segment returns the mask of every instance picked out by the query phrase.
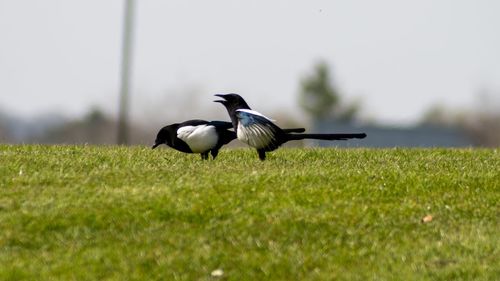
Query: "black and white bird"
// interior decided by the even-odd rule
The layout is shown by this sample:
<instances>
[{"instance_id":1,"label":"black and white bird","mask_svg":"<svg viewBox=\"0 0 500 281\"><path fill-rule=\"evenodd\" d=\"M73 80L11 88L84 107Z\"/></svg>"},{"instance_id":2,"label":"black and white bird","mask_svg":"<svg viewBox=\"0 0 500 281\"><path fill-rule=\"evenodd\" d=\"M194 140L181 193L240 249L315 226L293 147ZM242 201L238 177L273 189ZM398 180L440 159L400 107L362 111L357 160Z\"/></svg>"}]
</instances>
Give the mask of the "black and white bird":
<instances>
[{"instance_id":1,"label":"black and white bird","mask_svg":"<svg viewBox=\"0 0 500 281\"><path fill-rule=\"evenodd\" d=\"M172 148L185 153L200 153L202 159L207 161L209 151L215 160L221 147L226 144L237 138L236 133L230 129L234 128L231 122L219 121L208 121L195 119L186 121L181 123L176 123L163 127L158 133L152 149L164 144ZM284 129L285 132L294 132L298 133L306 131L304 128L294 128L292 129Z\"/></svg>"},{"instance_id":2,"label":"black and white bird","mask_svg":"<svg viewBox=\"0 0 500 281\"><path fill-rule=\"evenodd\" d=\"M208 160L208 153L210 152L214 160L218 154L219 150L223 145L227 144L236 138L236 133L229 129L232 129L232 122L216 121L194 120L189 120L184 122L171 124L164 127L158 132L155 142L151 149L153 149L162 144L164 144L179 151L187 153L200 153L203 160Z\"/></svg>"},{"instance_id":3,"label":"black and white bird","mask_svg":"<svg viewBox=\"0 0 500 281\"><path fill-rule=\"evenodd\" d=\"M312 139L327 140L344 140L356 138L361 139L366 137L366 133L346 134L295 134L285 131L273 123L273 120L256 111L252 110L241 96L234 94L218 94L214 96L220 97L224 100L219 100L213 101L223 104L226 108L232 121L232 125L236 133L238 139L252 147L256 148L260 159L265 160L267 152L273 151L285 143L292 140Z\"/></svg>"}]
</instances>

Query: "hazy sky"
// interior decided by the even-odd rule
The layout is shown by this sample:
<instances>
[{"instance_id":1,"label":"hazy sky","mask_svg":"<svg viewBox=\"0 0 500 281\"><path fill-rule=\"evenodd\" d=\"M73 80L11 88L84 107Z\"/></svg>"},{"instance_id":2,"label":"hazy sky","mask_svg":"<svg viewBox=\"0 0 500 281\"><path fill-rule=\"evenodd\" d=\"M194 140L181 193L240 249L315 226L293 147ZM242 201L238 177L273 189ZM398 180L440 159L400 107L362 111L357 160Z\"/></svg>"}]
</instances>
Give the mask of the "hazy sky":
<instances>
[{"instance_id":1,"label":"hazy sky","mask_svg":"<svg viewBox=\"0 0 500 281\"><path fill-rule=\"evenodd\" d=\"M186 105L192 100L194 113L183 111L182 116L203 117L205 112L224 112L220 105L211 102L215 93L236 92L244 96L253 108L265 113L298 111L297 96L300 79L321 59L331 64L336 85L348 100L362 100L364 114L386 122L403 123L414 121L432 104L439 103L454 107L464 107L475 102L477 93L483 88L500 94L500 1L493 0L345 1L261 1L214 0L210 1L175 0L144 0L137 3L132 84L132 103L134 116L168 116L169 112L179 112L179 101ZM123 1L99 0L0 0L0 109L31 116L44 112L57 110L77 117L94 104L116 113L118 92L123 13ZM200 94L196 96L181 97L184 92Z\"/></svg>"}]
</instances>

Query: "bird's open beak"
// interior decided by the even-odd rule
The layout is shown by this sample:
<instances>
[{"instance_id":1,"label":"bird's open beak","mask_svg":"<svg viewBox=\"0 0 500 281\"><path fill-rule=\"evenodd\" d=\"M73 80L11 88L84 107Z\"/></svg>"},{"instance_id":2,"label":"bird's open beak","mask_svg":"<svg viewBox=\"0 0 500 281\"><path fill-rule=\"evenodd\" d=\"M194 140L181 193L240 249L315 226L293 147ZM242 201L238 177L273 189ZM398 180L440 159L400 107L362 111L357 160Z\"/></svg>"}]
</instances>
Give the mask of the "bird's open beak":
<instances>
[{"instance_id":1,"label":"bird's open beak","mask_svg":"<svg viewBox=\"0 0 500 281\"><path fill-rule=\"evenodd\" d=\"M154 149L158 146L162 144L160 143L155 143L152 147L152 149Z\"/></svg>"},{"instance_id":2,"label":"bird's open beak","mask_svg":"<svg viewBox=\"0 0 500 281\"><path fill-rule=\"evenodd\" d=\"M217 96L222 98L224 100L214 100L214 102L217 102L222 104L226 103L226 101L224 97L224 95L220 94L216 94L213 96Z\"/></svg>"}]
</instances>

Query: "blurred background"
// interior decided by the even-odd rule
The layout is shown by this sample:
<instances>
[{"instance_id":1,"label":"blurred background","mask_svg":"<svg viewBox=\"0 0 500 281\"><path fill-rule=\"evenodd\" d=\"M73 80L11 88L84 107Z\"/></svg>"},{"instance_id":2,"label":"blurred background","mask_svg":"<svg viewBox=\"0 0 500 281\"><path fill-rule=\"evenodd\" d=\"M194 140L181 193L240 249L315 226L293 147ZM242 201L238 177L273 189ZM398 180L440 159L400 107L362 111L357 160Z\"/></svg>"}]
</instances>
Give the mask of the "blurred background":
<instances>
[{"instance_id":1,"label":"blurred background","mask_svg":"<svg viewBox=\"0 0 500 281\"><path fill-rule=\"evenodd\" d=\"M282 126L305 126L309 132L367 132L368 138L358 141L328 143L335 145L384 147L403 146L500 146L500 2L495 0L432 0L410 1L396 0L310 1L247 1L225 0L200 1L68 0L0 0L0 143L25 143L152 144L159 129L164 125L189 119L228 120L226 109L214 102L213 94L234 92L243 96L251 107L273 118Z\"/></svg>"}]
</instances>

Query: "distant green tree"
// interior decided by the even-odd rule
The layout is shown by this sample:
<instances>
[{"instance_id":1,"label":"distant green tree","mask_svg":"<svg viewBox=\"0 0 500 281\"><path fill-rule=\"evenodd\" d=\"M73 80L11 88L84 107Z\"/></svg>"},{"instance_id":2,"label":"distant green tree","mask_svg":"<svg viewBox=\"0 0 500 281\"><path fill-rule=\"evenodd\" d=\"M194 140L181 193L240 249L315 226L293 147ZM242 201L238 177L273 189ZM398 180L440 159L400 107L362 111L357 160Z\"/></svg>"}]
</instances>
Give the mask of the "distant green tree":
<instances>
[{"instance_id":1,"label":"distant green tree","mask_svg":"<svg viewBox=\"0 0 500 281\"><path fill-rule=\"evenodd\" d=\"M329 115L332 109L338 102L339 98L335 88L333 88L330 77L329 69L326 63L322 62L315 66L314 72L310 76L306 76L301 82L300 101L301 107L314 119L322 119Z\"/></svg>"},{"instance_id":2,"label":"distant green tree","mask_svg":"<svg viewBox=\"0 0 500 281\"><path fill-rule=\"evenodd\" d=\"M340 95L333 85L328 65L324 62L320 62L315 67L313 73L301 80L301 86L299 100L301 107L315 120L330 118L348 122L353 120L356 116L359 110L359 104L355 103L346 106L342 105Z\"/></svg>"}]
</instances>

